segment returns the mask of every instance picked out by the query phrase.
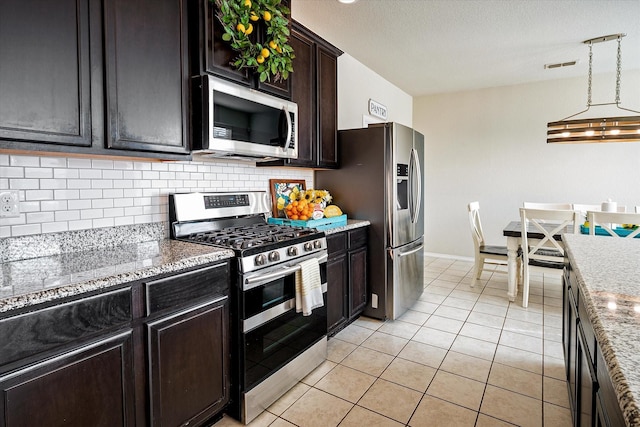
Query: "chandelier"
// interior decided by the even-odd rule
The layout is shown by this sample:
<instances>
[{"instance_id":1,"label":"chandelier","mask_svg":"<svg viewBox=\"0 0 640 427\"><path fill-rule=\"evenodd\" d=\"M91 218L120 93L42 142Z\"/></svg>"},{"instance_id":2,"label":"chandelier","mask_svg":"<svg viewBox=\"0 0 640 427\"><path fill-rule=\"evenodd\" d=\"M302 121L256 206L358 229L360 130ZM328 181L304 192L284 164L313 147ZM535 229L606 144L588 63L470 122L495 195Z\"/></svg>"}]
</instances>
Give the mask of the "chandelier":
<instances>
[{"instance_id":1,"label":"chandelier","mask_svg":"<svg viewBox=\"0 0 640 427\"><path fill-rule=\"evenodd\" d=\"M640 111L623 108L620 104L621 68L621 39L627 34L614 34L587 40L583 42L589 45L589 58L587 104L586 109L556 122L549 122L547 128L547 143L591 143L614 142L640 142ZM592 104L592 63L593 53L592 48L594 43L604 42L617 39L616 85L614 102ZM621 116L577 119L572 119L588 111L593 107L607 106L608 105L615 105L617 109L622 110ZM638 115L627 115L632 112Z\"/></svg>"}]
</instances>

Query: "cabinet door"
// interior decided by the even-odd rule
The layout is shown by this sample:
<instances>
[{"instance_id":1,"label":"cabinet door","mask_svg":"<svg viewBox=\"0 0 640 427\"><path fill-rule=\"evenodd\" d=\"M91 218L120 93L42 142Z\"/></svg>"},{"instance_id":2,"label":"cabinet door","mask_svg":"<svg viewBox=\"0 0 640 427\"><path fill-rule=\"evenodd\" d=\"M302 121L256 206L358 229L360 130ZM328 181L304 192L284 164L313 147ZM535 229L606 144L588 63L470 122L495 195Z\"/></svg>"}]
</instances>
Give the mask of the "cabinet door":
<instances>
[{"instance_id":1,"label":"cabinet door","mask_svg":"<svg viewBox=\"0 0 640 427\"><path fill-rule=\"evenodd\" d=\"M151 426L171 426L201 423L222 409L229 399L228 378L229 374L228 315L227 298L221 301L209 303L201 307L191 308L147 324L149 346L148 350L150 403Z\"/></svg>"},{"instance_id":2,"label":"cabinet door","mask_svg":"<svg viewBox=\"0 0 640 427\"><path fill-rule=\"evenodd\" d=\"M575 425L582 427L591 427L594 422L593 418L595 414L595 391L597 388L594 369L590 361L590 357L584 339L580 326L578 329L577 349L576 380L577 399L578 405L574 413L576 416Z\"/></svg>"},{"instance_id":3,"label":"cabinet door","mask_svg":"<svg viewBox=\"0 0 640 427\"><path fill-rule=\"evenodd\" d=\"M134 404L132 360L132 336L130 331L121 334L61 355L0 378L2 397L0 401L0 425L9 427L24 426L100 426L109 427L134 425Z\"/></svg>"},{"instance_id":4,"label":"cabinet door","mask_svg":"<svg viewBox=\"0 0 640 427\"><path fill-rule=\"evenodd\" d=\"M330 168L338 168L337 133L337 59L336 55L320 45L317 50L316 64L317 72L317 86L318 142L318 166Z\"/></svg>"},{"instance_id":5,"label":"cabinet door","mask_svg":"<svg viewBox=\"0 0 640 427\"><path fill-rule=\"evenodd\" d=\"M201 60L201 67L193 69L193 74L200 72L210 73L246 86L250 86L250 77L247 67L239 70L232 65L239 54L231 48L229 43L222 40L222 36L224 32L222 25L216 16L217 12L217 8L213 3L208 0L194 0L189 4L195 9L199 10L202 15L202 19L199 19L200 25L196 26L195 24L191 27L198 28L203 27L198 35L193 35L194 40L201 40L196 52L191 53Z\"/></svg>"},{"instance_id":6,"label":"cabinet door","mask_svg":"<svg viewBox=\"0 0 640 427\"><path fill-rule=\"evenodd\" d=\"M348 270L346 253L343 253L331 258L327 261L327 319L328 333L331 334L332 330L342 325L348 318L348 308L347 304L348 298Z\"/></svg>"},{"instance_id":7,"label":"cabinet door","mask_svg":"<svg viewBox=\"0 0 640 427\"><path fill-rule=\"evenodd\" d=\"M105 0L104 17L107 101L107 147L113 149L175 153L188 153L187 139L188 81L186 0Z\"/></svg>"},{"instance_id":8,"label":"cabinet door","mask_svg":"<svg viewBox=\"0 0 640 427\"><path fill-rule=\"evenodd\" d=\"M298 158L290 160L289 164L299 166L315 166L316 160L316 110L315 89L315 46L311 38L294 27L291 36L290 43L295 52L294 67L294 72L291 76L291 98L298 106Z\"/></svg>"},{"instance_id":9,"label":"cabinet door","mask_svg":"<svg viewBox=\"0 0 640 427\"><path fill-rule=\"evenodd\" d=\"M91 146L89 32L89 13L88 0L60 0L55 2L43 0L1 0L0 5L0 139L8 140L1 146L16 149L27 148L25 142L37 142L50 144L76 146Z\"/></svg>"},{"instance_id":10,"label":"cabinet door","mask_svg":"<svg viewBox=\"0 0 640 427\"><path fill-rule=\"evenodd\" d=\"M365 307L367 302L367 291L366 287L367 279L366 273L367 269L367 247L363 247L349 252L349 275L350 297L350 317L353 317L361 313Z\"/></svg>"}]
</instances>

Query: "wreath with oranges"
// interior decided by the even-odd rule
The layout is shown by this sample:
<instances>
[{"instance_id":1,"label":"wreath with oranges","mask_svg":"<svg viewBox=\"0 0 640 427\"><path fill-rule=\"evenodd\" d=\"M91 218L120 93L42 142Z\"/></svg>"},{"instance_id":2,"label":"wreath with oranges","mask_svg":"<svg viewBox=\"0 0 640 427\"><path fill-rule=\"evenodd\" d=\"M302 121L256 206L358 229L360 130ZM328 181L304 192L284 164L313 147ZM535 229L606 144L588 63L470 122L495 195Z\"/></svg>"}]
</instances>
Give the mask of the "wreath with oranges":
<instances>
[{"instance_id":1,"label":"wreath with oranges","mask_svg":"<svg viewBox=\"0 0 640 427\"><path fill-rule=\"evenodd\" d=\"M292 47L287 43L290 33L286 16L290 14L290 10L285 6L281 4L281 0L209 0L217 5L217 17L225 30L221 38L240 54L232 64L238 69L247 68L255 68L261 82L269 80L273 77L274 81L286 80L293 71L292 61L295 57ZM256 31L259 26L265 27L264 43L258 42Z\"/></svg>"}]
</instances>

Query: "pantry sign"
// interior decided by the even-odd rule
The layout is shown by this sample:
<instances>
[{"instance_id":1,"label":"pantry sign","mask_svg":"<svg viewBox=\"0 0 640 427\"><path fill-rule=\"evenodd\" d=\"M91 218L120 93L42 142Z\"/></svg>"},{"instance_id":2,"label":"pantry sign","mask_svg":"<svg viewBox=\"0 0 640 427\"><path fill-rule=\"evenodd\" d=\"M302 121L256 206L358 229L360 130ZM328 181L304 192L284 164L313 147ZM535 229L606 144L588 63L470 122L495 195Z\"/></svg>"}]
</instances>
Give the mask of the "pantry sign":
<instances>
[{"instance_id":1,"label":"pantry sign","mask_svg":"<svg viewBox=\"0 0 640 427\"><path fill-rule=\"evenodd\" d=\"M370 115L377 117L381 119L386 120L387 118L387 107L377 102L372 99L369 99L368 106L368 110Z\"/></svg>"}]
</instances>

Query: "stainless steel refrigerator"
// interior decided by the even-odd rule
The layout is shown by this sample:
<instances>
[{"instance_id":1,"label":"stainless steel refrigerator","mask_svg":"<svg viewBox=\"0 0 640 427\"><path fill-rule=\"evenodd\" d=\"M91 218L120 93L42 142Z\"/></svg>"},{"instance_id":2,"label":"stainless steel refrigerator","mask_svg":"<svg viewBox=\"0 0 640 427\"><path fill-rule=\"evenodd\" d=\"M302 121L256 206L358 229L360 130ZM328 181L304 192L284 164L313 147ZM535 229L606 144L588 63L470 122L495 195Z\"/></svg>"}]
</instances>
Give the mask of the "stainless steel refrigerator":
<instances>
[{"instance_id":1,"label":"stainless steel refrigerator","mask_svg":"<svg viewBox=\"0 0 640 427\"><path fill-rule=\"evenodd\" d=\"M424 136L411 128L395 123L373 124L366 128L338 131L338 147L340 155L340 169L334 170L316 171L314 187L329 190L338 206L351 218L369 220L371 224L369 238L368 277L368 299L364 315L381 319L396 319L413 305L423 291L424 275L424 211L423 182Z\"/></svg>"}]
</instances>

